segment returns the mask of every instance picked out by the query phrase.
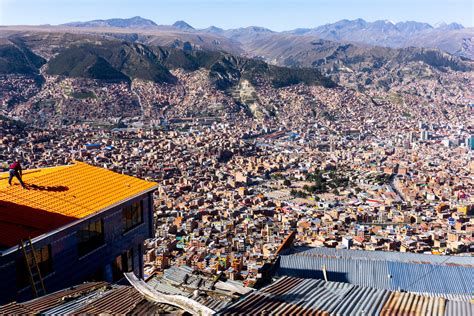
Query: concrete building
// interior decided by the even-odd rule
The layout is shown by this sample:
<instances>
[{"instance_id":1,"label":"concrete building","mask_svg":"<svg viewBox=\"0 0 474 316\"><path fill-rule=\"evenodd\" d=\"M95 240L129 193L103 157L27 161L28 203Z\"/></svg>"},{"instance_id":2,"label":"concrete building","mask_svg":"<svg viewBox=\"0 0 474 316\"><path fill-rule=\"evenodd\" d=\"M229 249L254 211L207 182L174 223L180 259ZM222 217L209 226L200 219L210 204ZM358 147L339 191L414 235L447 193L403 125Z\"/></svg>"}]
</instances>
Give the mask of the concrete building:
<instances>
[{"instance_id":1,"label":"concrete building","mask_svg":"<svg viewBox=\"0 0 474 316\"><path fill-rule=\"evenodd\" d=\"M343 245L345 249L350 249L352 247L353 243L353 238L350 236L346 236L342 238L342 245Z\"/></svg>"},{"instance_id":2,"label":"concrete building","mask_svg":"<svg viewBox=\"0 0 474 316\"><path fill-rule=\"evenodd\" d=\"M471 135L466 138L466 145L469 150L474 150L474 135Z\"/></svg>"},{"instance_id":3,"label":"concrete building","mask_svg":"<svg viewBox=\"0 0 474 316\"><path fill-rule=\"evenodd\" d=\"M429 139L429 132L426 130L422 130L420 133L420 140L425 141Z\"/></svg>"},{"instance_id":4,"label":"concrete building","mask_svg":"<svg viewBox=\"0 0 474 316\"><path fill-rule=\"evenodd\" d=\"M78 162L72 165L24 171L23 179L28 189L24 190L16 183L8 187L6 174L0 175L0 304L15 300L22 301L36 296L35 291L41 288L40 280L44 283L45 292L50 293L85 281L96 280L116 281L123 278L123 272L133 272L138 276L143 276L143 240L154 236L153 219L153 191L157 188L157 184ZM38 268L33 260L33 252L31 246L22 247L23 242L31 238ZM36 276L39 267L41 277Z\"/></svg>"}]
</instances>

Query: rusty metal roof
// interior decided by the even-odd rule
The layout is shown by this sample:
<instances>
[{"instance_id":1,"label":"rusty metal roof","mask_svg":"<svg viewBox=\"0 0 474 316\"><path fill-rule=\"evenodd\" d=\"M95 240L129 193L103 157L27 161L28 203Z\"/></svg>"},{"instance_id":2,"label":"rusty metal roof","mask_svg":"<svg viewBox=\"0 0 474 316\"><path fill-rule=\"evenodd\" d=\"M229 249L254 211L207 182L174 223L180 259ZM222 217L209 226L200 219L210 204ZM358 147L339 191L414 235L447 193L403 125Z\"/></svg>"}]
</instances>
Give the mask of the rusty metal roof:
<instances>
[{"instance_id":1,"label":"rusty metal roof","mask_svg":"<svg viewBox=\"0 0 474 316\"><path fill-rule=\"evenodd\" d=\"M79 314L96 315L102 314L113 315L136 315L140 314L155 315L178 310L177 308L169 305L152 303L146 300L144 296L131 286L119 285L111 285L106 282L94 282L83 284L51 294L23 303L10 303L0 308L0 315L30 315L34 314L51 315Z\"/></svg>"},{"instance_id":2,"label":"rusty metal roof","mask_svg":"<svg viewBox=\"0 0 474 316\"><path fill-rule=\"evenodd\" d=\"M381 314L383 316L423 315L444 316L445 312L445 306L446 302L444 298L436 297L427 297L409 293L393 292L388 300L383 307Z\"/></svg>"},{"instance_id":3,"label":"rusty metal roof","mask_svg":"<svg viewBox=\"0 0 474 316\"><path fill-rule=\"evenodd\" d=\"M326 282L322 280L291 277L282 277L275 282L257 292L253 292L234 303L217 312L221 315L338 315L362 315L366 316L387 315L445 315L446 306L450 306L450 311L455 310L460 312L459 316L468 316L471 305L467 302L456 302L452 304L442 297L425 296L411 293L391 292L386 290L335 282Z\"/></svg>"},{"instance_id":4,"label":"rusty metal roof","mask_svg":"<svg viewBox=\"0 0 474 316\"><path fill-rule=\"evenodd\" d=\"M453 301L448 301L446 305L446 307L445 316L454 316L465 315L474 316L474 303L467 302Z\"/></svg>"},{"instance_id":5,"label":"rusty metal roof","mask_svg":"<svg viewBox=\"0 0 474 316\"><path fill-rule=\"evenodd\" d=\"M0 307L0 315L25 315L34 314L34 312L33 311L28 309L24 306L20 304L14 302Z\"/></svg>"},{"instance_id":6,"label":"rusty metal roof","mask_svg":"<svg viewBox=\"0 0 474 316\"><path fill-rule=\"evenodd\" d=\"M100 298L99 298L83 307L74 311L74 314L92 314L96 315L105 313L108 314L126 314L133 310L137 305L139 303L145 299L135 288L128 286L123 286L110 291Z\"/></svg>"},{"instance_id":7,"label":"rusty metal roof","mask_svg":"<svg viewBox=\"0 0 474 316\"><path fill-rule=\"evenodd\" d=\"M108 285L106 282L92 282L79 285L57 292L23 303L10 303L0 308L0 315L25 314L37 314L58 306L73 299L104 288Z\"/></svg>"},{"instance_id":8,"label":"rusty metal roof","mask_svg":"<svg viewBox=\"0 0 474 316\"><path fill-rule=\"evenodd\" d=\"M105 282L93 282L89 283L86 283L69 288L65 290L50 294L51 295L44 296L22 304L28 309L34 311L37 313L50 309L59 305L69 300L73 299L77 297L83 296L91 292L96 291L100 289L104 289L109 285Z\"/></svg>"},{"instance_id":9,"label":"rusty metal roof","mask_svg":"<svg viewBox=\"0 0 474 316\"><path fill-rule=\"evenodd\" d=\"M290 315L288 314L298 315L302 314L309 315L329 315L329 313L347 294L354 286L346 284L333 282L327 283L321 280L309 279L304 279L289 277L283 277L260 291L252 293L240 301L231 305L219 313L223 315L240 314L247 314Z\"/></svg>"}]
</instances>

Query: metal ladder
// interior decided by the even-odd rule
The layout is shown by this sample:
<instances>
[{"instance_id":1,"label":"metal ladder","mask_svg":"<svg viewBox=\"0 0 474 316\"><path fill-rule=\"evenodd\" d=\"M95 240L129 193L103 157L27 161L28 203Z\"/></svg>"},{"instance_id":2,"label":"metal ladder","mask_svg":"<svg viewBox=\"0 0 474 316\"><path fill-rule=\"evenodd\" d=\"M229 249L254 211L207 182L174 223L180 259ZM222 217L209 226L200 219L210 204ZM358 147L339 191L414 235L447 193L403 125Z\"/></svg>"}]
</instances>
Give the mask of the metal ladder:
<instances>
[{"instance_id":1,"label":"metal ladder","mask_svg":"<svg viewBox=\"0 0 474 316\"><path fill-rule=\"evenodd\" d=\"M43 280L36 256L36 253L30 238L24 241L20 240L20 247L22 251L25 261L28 273L29 280L32 288L33 294L35 298L42 296L46 294L46 292ZM28 254L32 255L29 261ZM28 252L27 247L30 247Z\"/></svg>"}]
</instances>

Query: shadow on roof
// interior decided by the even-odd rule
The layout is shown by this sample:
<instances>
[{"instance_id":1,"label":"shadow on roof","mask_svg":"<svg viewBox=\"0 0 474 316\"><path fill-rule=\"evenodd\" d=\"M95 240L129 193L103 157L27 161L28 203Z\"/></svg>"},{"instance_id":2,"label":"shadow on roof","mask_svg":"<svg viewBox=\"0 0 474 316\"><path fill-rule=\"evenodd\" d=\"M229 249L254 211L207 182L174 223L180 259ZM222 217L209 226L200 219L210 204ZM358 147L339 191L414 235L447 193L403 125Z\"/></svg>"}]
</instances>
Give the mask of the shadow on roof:
<instances>
[{"instance_id":1,"label":"shadow on roof","mask_svg":"<svg viewBox=\"0 0 474 316\"><path fill-rule=\"evenodd\" d=\"M33 184L26 184L26 188L29 190L45 191L54 192L61 192L68 191L69 189L68 187L64 186L44 186Z\"/></svg>"},{"instance_id":2,"label":"shadow on roof","mask_svg":"<svg viewBox=\"0 0 474 316\"><path fill-rule=\"evenodd\" d=\"M61 214L49 212L45 210L34 208L5 201L0 201L0 248L6 248L18 245L22 239L33 238L58 228L74 221L78 218L63 215Z\"/></svg>"}]
</instances>

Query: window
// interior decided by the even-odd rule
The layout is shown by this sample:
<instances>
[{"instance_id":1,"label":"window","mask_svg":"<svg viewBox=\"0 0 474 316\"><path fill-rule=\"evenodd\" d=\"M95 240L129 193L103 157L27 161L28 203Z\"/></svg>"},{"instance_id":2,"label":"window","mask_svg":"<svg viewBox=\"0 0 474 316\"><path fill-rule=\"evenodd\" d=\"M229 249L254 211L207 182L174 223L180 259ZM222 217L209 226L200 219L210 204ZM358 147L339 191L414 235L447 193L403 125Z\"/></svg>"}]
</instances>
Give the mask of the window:
<instances>
[{"instance_id":1,"label":"window","mask_svg":"<svg viewBox=\"0 0 474 316\"><path fill-rule=\"evenodd\" d=\"M123 278L123 273L125 272L129 272L133 271L133 249L131 249L126 251L120 255L115 258L113 265L113 281L117 281Z\"/></svg>"},{"instance_id":2,"label":"window","mask_svg":"<svg viewBox=\"0 0 474 316\"><path fill-rule=\"evenodd\" d=\"M122 212L123 229L123 233L143 223L143 203L141 200L140 202L136 202L131 205L124 208Z\"/></svg>"},{"instance_id":3,"label":"window","mask_svg":"<svg viewBox=\"0 0 474 316\"><path fill-rule=\"evenodd\" d=\"M103 225L103 220L98 220L100 221L93 222L84 226L77 232L78 246L78 252L80 257L85 255L90 252L104 244L105 240L104 238Z\"/></svg>"},{"instance_id":4,"label":"window","mask_svg":"<svg viewBox=\"0 0 474 316\"><path fill-rule=\"evenodd\" d=\"M35 249L36 260L41 274L43 278L53 272L53 267L51 253L50 244L39 249ZM25 287L30 285L28 266L27 266L25 258L22 255L17 261L17 284L19 289L25 288ZM32 252L28 252L27 255L28 265L32 268L32 273L36 273L36 268L34 267L33 254Z\"/></svg>"}]
</instances>

